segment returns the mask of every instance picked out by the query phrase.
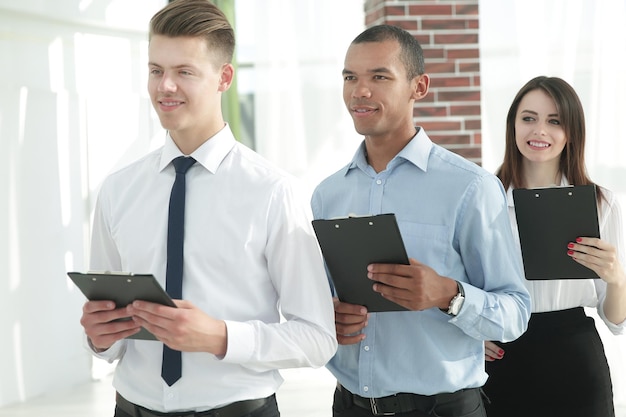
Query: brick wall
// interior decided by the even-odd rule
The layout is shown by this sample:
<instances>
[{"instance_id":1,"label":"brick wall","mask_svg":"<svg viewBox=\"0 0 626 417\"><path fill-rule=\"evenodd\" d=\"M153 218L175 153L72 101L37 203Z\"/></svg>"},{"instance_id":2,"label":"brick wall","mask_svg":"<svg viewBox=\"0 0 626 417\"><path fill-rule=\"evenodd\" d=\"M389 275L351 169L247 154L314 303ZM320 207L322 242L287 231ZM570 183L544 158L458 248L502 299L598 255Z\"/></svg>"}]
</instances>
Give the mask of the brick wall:
<instances>
[{"instance_id":1,"label":"brick wall","mask_svg":"<svg viewBox=\"0 0 626 417\"><path fill-rule=\"evenodd\" d=\"M414 114L416 124L424 127L433 141L479 164L481 163L481 136L480 75L478 34L479 30L478 0L364 0L366 27L384 23L402 27L414 35L422 45L426 64L426 71L431 77L430 91L426 98L416 103Z\"/></svg>"}]
</instances>

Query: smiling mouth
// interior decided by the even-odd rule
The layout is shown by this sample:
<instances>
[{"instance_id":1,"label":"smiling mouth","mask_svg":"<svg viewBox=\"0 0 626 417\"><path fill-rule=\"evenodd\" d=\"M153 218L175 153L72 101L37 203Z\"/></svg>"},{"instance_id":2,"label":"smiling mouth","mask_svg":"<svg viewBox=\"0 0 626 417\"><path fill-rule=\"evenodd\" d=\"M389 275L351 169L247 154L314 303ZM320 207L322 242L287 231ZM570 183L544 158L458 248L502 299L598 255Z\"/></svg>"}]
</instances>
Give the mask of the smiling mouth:
<instances>
[{"instance_id":1,"label":"smiling mouth","mask_svg":"<svg viewBox=\"0 0 626 417\"><path fill-rule=\"evenodd\" d=\"M171 107L179 105L183 103L182 101L177 101L165 100L161 100L163 101L159 101L159 102L162 106Z\"/></svg>"},{"instance_id":2,"label":"smiling mouth","mask_svg":"<svg viewBox=\"0 0 626 417\"><path fill-rule=\"evenodd\" d=\"M551 146L550 144L543 142L542 142L532 141L532 140L527 142L530 146L537 148L547 148Z\"/></svg>"},{"instance_id":3,"label":"smiling mouth","mask_svg":"<svg viewBox=\"0 0 626 417\"><path fill-rule=\"evenodd\" d=\"M377 111L379 109L373 108L352 108L351 110L353 114L358 115L366 115L371 114Z\"/></svg>"}]
</instances>

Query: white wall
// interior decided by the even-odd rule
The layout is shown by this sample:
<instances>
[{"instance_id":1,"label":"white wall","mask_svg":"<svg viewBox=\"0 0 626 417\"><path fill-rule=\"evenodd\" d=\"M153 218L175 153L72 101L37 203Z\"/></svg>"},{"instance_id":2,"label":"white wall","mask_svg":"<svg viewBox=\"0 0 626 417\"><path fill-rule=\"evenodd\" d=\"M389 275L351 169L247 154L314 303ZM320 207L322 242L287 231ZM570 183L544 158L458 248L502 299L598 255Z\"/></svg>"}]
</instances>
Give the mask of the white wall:
<instances>
[{"instance_id":1,"label":"white wall","mask_svg":"<svg viewBox=\"0 0 626 417\"><path fill-rule=\"evenodd\" d=\"M3 151L0 155L0 304L0 335L0 406L89 380L91 376L91 357L83 348L79 320L84 299L65 275L65 271L86 269L89 217L95 193L103 176L113 168L148 150L154 130L145 93L145 31L149 18L165 1L76 1L0 0L0 135Z\"/></svg>"}]
</instances>

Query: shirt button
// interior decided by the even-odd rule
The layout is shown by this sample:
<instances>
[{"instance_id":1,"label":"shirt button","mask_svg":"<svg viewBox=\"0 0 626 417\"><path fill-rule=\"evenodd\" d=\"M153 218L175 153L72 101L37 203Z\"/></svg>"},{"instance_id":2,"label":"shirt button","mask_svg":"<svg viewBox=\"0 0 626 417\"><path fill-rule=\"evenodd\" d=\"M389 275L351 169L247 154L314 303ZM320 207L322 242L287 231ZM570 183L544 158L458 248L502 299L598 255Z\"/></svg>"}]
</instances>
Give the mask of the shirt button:
<instances>
[{"instance_id":1,"label":"shirt button","mask_svg":"<svg viewBox=\"0 0 626 417\"><path fill-rule=\"evenodd\" d=\"M172 393L170 393L166 396L170 399L172 399L174 396L174 394Z\"/></svg>"},{"instance_id":2,"label":"shirt button","mask_svg":"<svg viewBox=\"0 0 626 417\"><path fill-rule=\"evenodd\" d=\"M370 347L369 346L365 346L364 349L365 351L369 351L370 349Z\"/></svg>"},{"instance_id":3,"label":"shirt button","mask_svg":"<svg viewBox=\"0 0 626 417\"><path fill-rule=\"evenodd\" d=\"M369 387L368 386L364 386L363 388L364 392L368 392L369 391Z\"/></svg>"},{"instance_id":4,"label":"shirt button","mask_svg":"<svg viewBox=\"0 0 626 417\"><path fill-rule=\"evenodd\" d=\"M382 180L378 179L376 182L377 185L381 185L382 184Z\"/></svg>"}]
</instances>

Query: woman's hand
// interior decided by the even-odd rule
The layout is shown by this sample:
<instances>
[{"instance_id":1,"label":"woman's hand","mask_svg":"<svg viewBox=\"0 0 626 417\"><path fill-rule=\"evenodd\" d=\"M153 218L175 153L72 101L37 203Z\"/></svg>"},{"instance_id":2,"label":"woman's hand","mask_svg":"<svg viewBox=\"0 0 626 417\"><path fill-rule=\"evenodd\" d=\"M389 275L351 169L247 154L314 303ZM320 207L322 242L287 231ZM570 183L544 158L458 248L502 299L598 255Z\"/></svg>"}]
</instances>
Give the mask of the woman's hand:
<instances>
[{"instance_id":1,"label":"woman's hand","mask_svg":"<svg viewBox=\"0 0 626 417\"><path fill-rule=\"evenodd\" d=\"M493 342L489 341L485 341L485 361L491 362L497 360L502 359L504 355L504 350Z\"/></svg>"},{"instance_id":2,"label":"woman's hand","mask_svg":"<svg viewBox=\"0 0 626 417\"><path fill-rule=\"evenodd\" d=\"M575 240L577 241L568 243L568 255L574 260L580 264L594 271L601 279L610 284L626 285L626 276L619 260L615 247L600 239L587 237L580 237Z\"/></svg>"},{"instance_id":3,"label":"woman's hand","mask_svg":"<svg viewBox=\"0 0 626 417\"><path fill-rule=\"evenodd\" d=\"M615 247L600 239L585 237L580 237L576 239L576 243L572 242L568 244L568 255L572 257L578 263L594 271L601 279L607 283L606 297L603 308L606 317L612 324L619 324L626 320L626 274L620 262Z\"/></svg>"}]
</instances>

